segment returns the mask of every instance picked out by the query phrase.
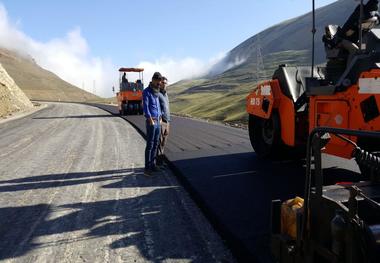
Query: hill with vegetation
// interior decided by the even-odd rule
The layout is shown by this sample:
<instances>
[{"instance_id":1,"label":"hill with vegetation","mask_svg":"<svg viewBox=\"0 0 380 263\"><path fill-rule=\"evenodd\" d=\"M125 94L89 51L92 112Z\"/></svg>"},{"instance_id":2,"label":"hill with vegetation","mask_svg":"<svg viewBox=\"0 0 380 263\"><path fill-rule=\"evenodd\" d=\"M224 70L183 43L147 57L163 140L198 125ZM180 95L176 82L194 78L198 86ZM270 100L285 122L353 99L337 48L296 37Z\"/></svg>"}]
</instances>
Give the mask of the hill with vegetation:
<instances>
[{"instance_id":1,"label":"hill with vegetation","mask_svg":"<svg viewBox=\"0 0 380 263\"><path fill-rule=\"evenodd\" d=\"M70 84L63 80L53 73L40 67L34 60L34 59L28 56L21 55L16 52L4 49L0 49L0 62L16 83L28 97L29 99L33 100L56 101L63 101L82 102L92 100L98 100L99 97Z\"/></svg>"},{"instance_id":2,"label":"hill with vegetation","mask_svg":"<svg viewBox=\"0 0 380 263\"><path fill-rule=\"evenodd\" d=\"M246 122L247 116L245 112L245 98L252 89L260 81L271 78L273 72L280 64L297 65L309 65L311 60L311 41L312 17L309 13L273 26L253 36L231 50L225 58L213 67L207 75L198 79L180 81L170 86L171 104L174 112L195 117L227 122ZM316 43L316 60L318 64L324 63L325 56L322 40L325 25L332 24L342 25L351 14L358 2L350 0L340 0L327 6L317 9L316 14L317 26Z\"/></svg>"}]
</instances>

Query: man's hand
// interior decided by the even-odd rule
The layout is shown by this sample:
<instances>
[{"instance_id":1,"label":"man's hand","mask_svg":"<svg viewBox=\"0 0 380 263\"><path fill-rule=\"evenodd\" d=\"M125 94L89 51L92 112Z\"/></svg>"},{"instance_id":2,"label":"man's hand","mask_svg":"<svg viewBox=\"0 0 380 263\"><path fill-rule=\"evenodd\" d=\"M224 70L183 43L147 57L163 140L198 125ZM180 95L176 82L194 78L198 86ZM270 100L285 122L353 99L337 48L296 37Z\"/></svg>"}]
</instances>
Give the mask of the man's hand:
<instances>
[{"instance_id":1,"label":"man's hand","mask_svg":"<svg viewBox=\"0 0 380 263\"><path fill-rule=\"evenodd\" d=\"M170 127L169 123L167 123L167 125L164 135L168 136L169 135Z\"/></svg>"},{"instance_id":2,"label":"man's hand","mask_svg":"<svg viewBox=\"0 0 380 263\"><path fill-rule=\"evenodd\" d=\"M152 119L154 118L149 118L149 124L152 126L156 125L155 124L154 120Z\"/></svg>"}]
</instances>

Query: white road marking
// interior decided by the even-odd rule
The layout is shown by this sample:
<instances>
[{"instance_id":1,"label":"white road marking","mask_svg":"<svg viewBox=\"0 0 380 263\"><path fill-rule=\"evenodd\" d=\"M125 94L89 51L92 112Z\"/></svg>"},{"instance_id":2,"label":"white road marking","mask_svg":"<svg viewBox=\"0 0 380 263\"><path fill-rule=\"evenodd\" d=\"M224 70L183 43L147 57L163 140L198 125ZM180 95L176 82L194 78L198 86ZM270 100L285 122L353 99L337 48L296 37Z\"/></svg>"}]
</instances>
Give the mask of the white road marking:
<instances>
[{"instance_id":1,"label":"white road marking","mask_svg":"<svg viewBox=\"0 0 380 263\"><path fill-rule=\"evenodd\" d=\"M257 172L255 171L247 171L245 172L233 173L221 175L216 176L212 177L215 179L227 177L237 175L249 174L253 174Z\"/></svg>"}]
</instances>

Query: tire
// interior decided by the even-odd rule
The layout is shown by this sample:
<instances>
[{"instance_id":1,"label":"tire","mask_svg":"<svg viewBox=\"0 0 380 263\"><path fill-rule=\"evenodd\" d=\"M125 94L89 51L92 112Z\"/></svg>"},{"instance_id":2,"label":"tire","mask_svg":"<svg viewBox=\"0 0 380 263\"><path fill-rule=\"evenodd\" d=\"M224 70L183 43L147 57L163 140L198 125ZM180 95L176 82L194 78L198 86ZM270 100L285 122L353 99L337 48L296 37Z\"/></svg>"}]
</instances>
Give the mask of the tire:
<instances>
[{"instance_id":1,"label":"tire","mask_svg":"<svg viewBox=\"0 0 380 263\"><path fill-rule=\"evenodd\" d=\"M121 112L122 116L123 116L127 115L128 111L127 104L122 104L121 107Z\"/></svg>"},{"instance_id":2,"label":"tire","mask_svg":"<svg viewBox=\"0 0 380 263\"><path fill-rule=\"evenodd\" d=\"M284 144L281 139L281 126L279 116L277 112L273 111L272 115L269 119L265 119L252 115L249 116L249 135L252 147L256 153L260 158L281 160L288 159L294 159L293 154L294 148L289 147Z\"/></svg>"},{"instance_id":3,"label":"tire","mask_svg":"<svg viewBox=\"0 0 380 263\"><path fill-rule=\"evenodd\" d=\"M128 111L127 109L128 113L129 114L133 114L134 110L133 103L128 103L127 106Z\"/></svg>"},{"instance_id":4,"label":"tire","mask_svg":"<svg viewBox=\"0 0 380 263\"><path fill-rule=\"evenodd\" d=\"M139 109L139 105L136 103L133 104L133 109L134 115L138 115Z\"/></svg>"}]
</instances>

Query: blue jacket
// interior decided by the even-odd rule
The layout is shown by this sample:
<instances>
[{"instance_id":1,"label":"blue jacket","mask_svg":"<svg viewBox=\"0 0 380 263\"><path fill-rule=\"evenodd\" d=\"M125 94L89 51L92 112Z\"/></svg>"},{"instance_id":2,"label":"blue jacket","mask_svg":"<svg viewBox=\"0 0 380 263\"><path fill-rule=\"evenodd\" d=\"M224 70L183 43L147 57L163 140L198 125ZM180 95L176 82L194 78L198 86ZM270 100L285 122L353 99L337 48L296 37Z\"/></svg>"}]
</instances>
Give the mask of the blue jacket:
<instances>
[{"instance_id":1,"label":"blue jacket","mask_svg":"<svg viewBox=\"0 0 380 263\"><path fill-rule=\"evenodd\" d=\"M162 113L162 119L167 122L169 122L171 121L170 114L169 100L168 95L166 91L160 91L160 93L158 95L161 109Z\"/></svg>"},{"instance_id":2,"label":"blue jacket","mask_svg":"<svg viewBox=\"0 0 380 263\"><path fill-rule=\"evenodd\" d=\"M143 106L144 116L147 118L154 118L159 119L161 116L161 110L158 95L154 94L153 90L149 85L143 92Z\"/></svg>"}]
</instances>

